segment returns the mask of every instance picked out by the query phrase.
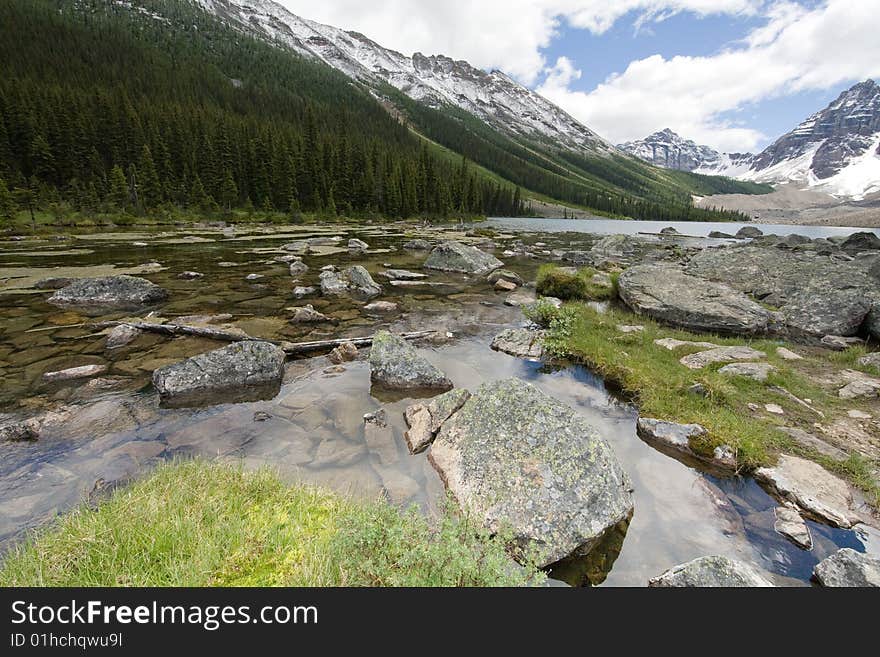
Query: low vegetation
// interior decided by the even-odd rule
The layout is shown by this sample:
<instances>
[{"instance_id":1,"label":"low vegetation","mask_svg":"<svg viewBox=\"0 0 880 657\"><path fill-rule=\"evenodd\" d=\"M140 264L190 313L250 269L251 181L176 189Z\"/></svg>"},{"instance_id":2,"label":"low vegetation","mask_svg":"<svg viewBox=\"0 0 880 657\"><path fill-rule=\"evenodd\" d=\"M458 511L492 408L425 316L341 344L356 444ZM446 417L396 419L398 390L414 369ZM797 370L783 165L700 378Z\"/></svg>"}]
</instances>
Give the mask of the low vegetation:
<instances>
[{"instance_id":1,"label":"low vegetation","mask_svg":"<svg viewBox=\"0 0 880 657\"><path fill-rule=\"evenodd\" d=\"M846 409L860 408L863 402L841 400L820 383L834 370L853 365L861 350L841 354L786 345L804 355L803 361L786 361L775 353L784 342L766 339L752 340L691 333L668 328L624 310L614 308L601 312L586 304L568 304L557 310L548 304L537 304L530 312L530 319L549 328L546 346L552 353L584 362L636 401L643 416L684 423L697 423L705 427L709 434L705 444L691 446L710 455L716 446L727 444L734 448L741 468L747 470L774 462L776 454L783 450L810 458L845 477L866 491L875 504L880 503L880 489L870 476L868 459L854 453L845 461L834 460L799 445L778 429L783 425L803 428L812 432L821 412L827 417L846 416ZM699 347L685 347L671 351L655 344L654 340L668 337L691 341L708 341L722 346L746 343L767 354L766 361L775 368L766 382L720 374L721 362L698 371L686 368L679 361L683 356L703 349ZM777 416L764 411L767 402L783 407L784 416ZM644 330L625 333L618 326L640 324ZM808 401L813 411L783 392ZM689 390L699 382L705 392L701 394Z\"/></svg>"},{"instance_id":2,"label":"low vegetation","mask_svg":"<svg viewBox=\"0 0 880 657\"><path fill-rule=\"evenodd\" d=\"M503 538L491 538L449 507L436 523L431 523L414 508L402 512L384 502L359 503L312 486L287 486L269 471L246 472L233 466L190 461L167 464L133 485L118 490L95 508L83 505L8 554L0 572L1 586L496 586L541 582L543 575L516 566L505 553Z\"/></svg>"},{"instance_id":3,"label":"low vegetation","mask_svg":"<svg viewBox=\"0 0 880 657\"><path fill-rule=\"evenodd\" d=\"M565 301L572 300L607 300L616 296L616 287L614 278L589 267L578 269L567 267L560 267L554 264L545 264L540 267L537 274L536 291L542 296L555 297Z\"/></svg>"}]
</instances>

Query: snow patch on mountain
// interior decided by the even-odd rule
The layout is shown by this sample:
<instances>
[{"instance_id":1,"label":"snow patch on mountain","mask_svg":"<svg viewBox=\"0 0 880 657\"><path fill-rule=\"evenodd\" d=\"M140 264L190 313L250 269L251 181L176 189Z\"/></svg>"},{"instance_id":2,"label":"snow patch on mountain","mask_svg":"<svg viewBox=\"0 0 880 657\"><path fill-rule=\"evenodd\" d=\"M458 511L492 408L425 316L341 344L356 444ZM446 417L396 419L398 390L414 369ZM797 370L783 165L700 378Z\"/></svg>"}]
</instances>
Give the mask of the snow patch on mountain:
<instances>
[{"instance_id":1,"label":"snow patch on mountain","mask_svg":"<svg viewBox=\"0 0 880 657\"><path fill-rule=\"evenodd\" d=\"M388 84L415 100L435 108L452 105L473 114L494 127L515 135L540 139L549 143L585 152L605 154L614 152L614 147L554 104L499 71L486 72L465 62L440 55L426 56L417 52L411 57L383 47L358 32L348 31L301 18L271 0L195 0L202 7L238 29L281 44L304 56L321 60L351 77L375 88L383 84Z\"/></svg>"}]
</instances>

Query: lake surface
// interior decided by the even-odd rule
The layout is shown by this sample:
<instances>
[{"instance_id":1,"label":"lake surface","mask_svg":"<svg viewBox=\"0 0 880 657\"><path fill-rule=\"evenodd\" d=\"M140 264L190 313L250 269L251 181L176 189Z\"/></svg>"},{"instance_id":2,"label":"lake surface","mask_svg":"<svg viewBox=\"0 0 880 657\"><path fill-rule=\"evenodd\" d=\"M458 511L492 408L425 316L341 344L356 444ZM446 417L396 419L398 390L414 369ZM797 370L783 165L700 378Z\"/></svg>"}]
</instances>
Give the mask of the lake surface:
<instances>
[{"instance_id":1,"label":"lake surface","mask_svg":"<svg viewBox=\"0 0 880 657\"><path fill-rule=\"evenodd\" d=\"M607 389L602 379L581 366L549 367L491 351L491 338L503 328L525 324L521 310L503 305L503 297L481 278L431 272L424 285L394 288L378 274L389 266L419 271L426 254L402 250L402 243L411 238L480 240L448 228L425 229L404 224L388 226L344 226L116 232L0 244L0 420L48 411L68 414L35 442L3 445L4 457L0 462L0 547L18 540L26 530L153 468L157 462L174 457L200 456L275 468L289 482L311 482L360 497L384 496L397 505L415 504L433 515L444 497L443 485L424 454L409 456L404 439L404 408L415 401L372 389L364 349L357 361L334 368L325 356L289 361L280 394L268 400L195 409L162 409L148 380L153 368L223 345L202 339L144 334L124 349L106 352L103 335L90 322L121 317L120 313L91 318L47 304L51 292L32 287L39 278L133 271L169 289L170 299L152 310L160 316L229 313L231 325L259 337L292 341L368 335L380 328L401 331L431 329L454 332L454 340L419 346L458 386L474 390L480 383L512 376L523 378L578 410L607 439L635 484L635 513L625 534L613 534L588 559L559 565L552 574L575 584L640 586L673 565L707 554L722 554L754 563L784 585L805 585L815 564L843 546L880 553L880 540L873 530L844 531L809 522L816 547L807 553L773 531L775 501L749 478L718 478L666 456L639 439L635 432L636 408ZM294 285L315 285L322 265L363 264L386 289L381 299L398 303L401 311L385 316L370 315L361 301L314 296L298 301L290 296ZM332 245L304 258L311 270L295 284L282 257L286 241L331 235L364 239L372 248L362 255ZM519 239L539 250L587 248L595 237L548 230L531 234L503 234L495 237L497 255ZM91 391L79 381L45 385L42 373L84 364L103 364L121 388ZM378 443L364 434L363 414L385 408L391 428L389 440ZM335 319L333 324L291 325L287 308L308 303ZM504 265L532 281L540 260L510 256ZM203 272L204 279L183 282L176 275L185 269ZM616 232L639 222L612 222ZM264 275L258 282L244 281L250 272ZM256 412L269 416L256 422Z\"/></svg>"},{"instance_id":2,"label":"lake surface","mask_svg":"<svg viewBox=\"0 0 880 657\"><path fill-rule=\"evenodd\" d=\"M539 218L490 218L487 224L494 228L507 231L531 231L548 233L565 232L604 234L634 234L643 233L656 234L666 227L673 227L683 235L707 237L710 232L717 231L733 235L742 227L749 226L757 227L765 233L783 236L794 233L813 238L826 238L834 236L845 236L855 232L873 232L880 237L880 228L851 228L845 227L723 222L669 222L607 219L601 218L587 219Z\"/></svg>"}]
</instances>

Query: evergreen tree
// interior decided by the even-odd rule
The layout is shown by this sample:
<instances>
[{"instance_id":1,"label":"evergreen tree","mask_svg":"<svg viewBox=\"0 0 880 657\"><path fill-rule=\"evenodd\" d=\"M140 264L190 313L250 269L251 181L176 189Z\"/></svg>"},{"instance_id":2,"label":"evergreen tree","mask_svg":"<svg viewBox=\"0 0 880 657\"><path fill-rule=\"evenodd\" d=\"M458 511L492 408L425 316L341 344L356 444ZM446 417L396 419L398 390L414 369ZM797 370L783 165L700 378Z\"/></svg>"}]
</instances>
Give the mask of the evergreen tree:
<instances>
[{"instance_id":1,"label":"evergreen tree","mask_svg":"<svg viewBox=\"0 0 880 657\"><path fill-rule=\"evenodd\" d=\"M161 184L150 148L145 144L142 149L138 166L140 203L146 208L154 208L162 202L163 198L163 193Z\"/></svg>"},{"instance_id":2,"label":"evergreen tree","mask_svg":"<svg viewBox=\"0 0 880 657\"><path fill-rule=\"evenodd\" d=\"M17 207L12 194L8 188L6 182L0 177L0 221L7 224L13 221Z\"/></svg>"},{"instance_id":3,"label":"evergreen tree","mask_svg":"<svg viewBox=\"0 0 880 657\"><path fill-rule=\"evenodd\" d=\"M129 204L130 200L130 193L128 183L122 169L118 164L111 169L109 182L110 186L110 190L108 195L108 199L117 210L124 211Z\"/></svg>"},{"instance_id":4,"label":"evergreen tree","mask_svg":"<svg viewBox=\"0 0 880 657\"><path fill-rule=\"evenodd\" d=\"M230 169L226 169L220 191L220 199L223 206L228 212L237 204L238 198L238 188L235 182L234 178Z\"/></svg>"}]
</instances>

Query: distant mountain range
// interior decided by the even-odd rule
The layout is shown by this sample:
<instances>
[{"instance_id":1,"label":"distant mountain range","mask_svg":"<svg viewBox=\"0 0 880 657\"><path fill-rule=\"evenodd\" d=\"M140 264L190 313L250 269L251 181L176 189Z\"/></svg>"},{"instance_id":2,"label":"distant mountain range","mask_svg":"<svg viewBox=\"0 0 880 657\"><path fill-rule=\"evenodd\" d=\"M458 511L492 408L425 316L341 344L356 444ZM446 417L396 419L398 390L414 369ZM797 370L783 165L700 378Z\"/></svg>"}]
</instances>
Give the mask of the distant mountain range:
<instances>
[{"instance_id":1,"label":"distant mountain range","mask_svg":"<svg viewBox=\"0 0 880 657\"><path fill-rule=\"evenodd\" d=\"M777 183L794 183L834 195L858 200L880 193L880 87L872 80L866 80L845 91L833 102L778 139L759 154L720 153L710 148L685 139L668 129L657 132L642 140L620 144L618 148L658 166L701 174L727 176L746 181Z\"/></svg>"}]
</instances>

